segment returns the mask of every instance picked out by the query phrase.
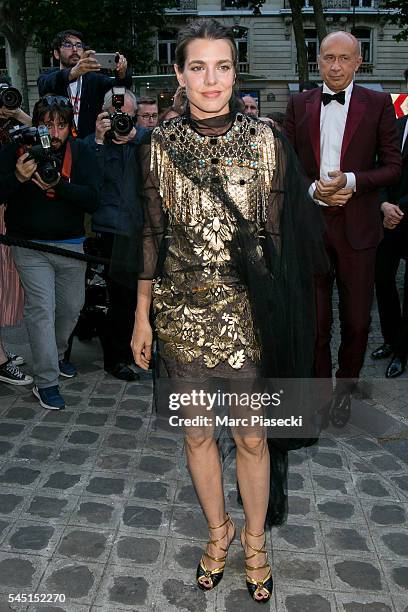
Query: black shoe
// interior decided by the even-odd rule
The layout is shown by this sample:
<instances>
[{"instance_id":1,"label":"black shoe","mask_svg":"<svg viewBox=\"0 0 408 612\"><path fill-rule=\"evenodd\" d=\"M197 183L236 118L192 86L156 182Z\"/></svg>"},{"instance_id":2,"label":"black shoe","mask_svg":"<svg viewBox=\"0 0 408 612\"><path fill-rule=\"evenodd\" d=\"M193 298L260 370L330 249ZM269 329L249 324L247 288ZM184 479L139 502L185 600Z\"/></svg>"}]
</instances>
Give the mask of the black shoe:
<instances>
[{"instance_id":1,"label":"black shoe","mask_svg":"<svg viewBox=\"0 0 408 612\"><path fill-rule=\"evenodd\" d=\"M140 378L139 374L135 372L127 365L123 363L120 363L112 368L107 370L111 375L118 379L130 382L139 380Z\"/></svg>"},{"instance_id":2,"label":"black shoe","mask_svg":"<svg viewBox=\"0 0 408 612\"><path fill-rule=\"evenodd\" d=\"M330 420L334 428L341 428L345 427L349 420L351 415L351 396L352 398L350 391L342 394L334 394L330 410Z\"/></svg>"},{"instance_id":3,"label":"black shoe","mask_svg":"<svg viewBox=\"0 0 408 612\"><path fill-rule=\"evenodd\" d=\"M384 344L380 346L371 353L371 358L377 360L386 358L392 355L393 351L393 350L390 344L384 343Z\"/></svg>"},{"instance_id":4,"label":"black shoe","mask_svg":"<svg viewBox=\"0 0 408 612\"><path fill-rule=\"evenodd\" d=\"M394 355L386 370L385 376L388 378L395 378L403 374L405 370L406 364L406 359L401 358L396 355Z\"/></svg>"}]
</instances>

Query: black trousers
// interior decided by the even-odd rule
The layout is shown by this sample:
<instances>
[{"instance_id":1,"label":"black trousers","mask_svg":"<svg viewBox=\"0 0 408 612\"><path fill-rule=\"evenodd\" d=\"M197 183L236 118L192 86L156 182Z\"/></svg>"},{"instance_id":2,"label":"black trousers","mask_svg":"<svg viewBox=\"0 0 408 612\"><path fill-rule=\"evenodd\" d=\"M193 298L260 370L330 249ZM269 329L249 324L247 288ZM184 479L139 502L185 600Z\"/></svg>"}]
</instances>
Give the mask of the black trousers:
<instances>
[{"instance_id":1,"label":"black trousers","mask_svg":"<svg viewBox=\"0 0 408 612\"><path fill-rule=\"evenodd\" d=\"M393 230L384 230L384 238L378 247L376 259L375 286L382 333L385 342L393 347L395 353L405 360L408 353L408 269L405 263L403 300L401 305L400 298L396 282L396 276L401 259L408 257L408 220L403 219L398 227Z\"/></svg>"},{"instance_id":2,"label":"black trousers","mask_svg":"<svg viewBox=\"0 0 408 612\"><path fill-rule=\"evenodd\" d=\"M123 363L128 364L133 363L133 357L130 345L134 323L134 317L137 301L137 292L113 280L108 275L108 265L106 271L108 302L108 306L105 326L101 334L101 340L104 358L104 368L110 370L118 364ZM109 233L101 233L99 244L104 257L111 258L114 235Z\"/></svg>"}]
</instances>

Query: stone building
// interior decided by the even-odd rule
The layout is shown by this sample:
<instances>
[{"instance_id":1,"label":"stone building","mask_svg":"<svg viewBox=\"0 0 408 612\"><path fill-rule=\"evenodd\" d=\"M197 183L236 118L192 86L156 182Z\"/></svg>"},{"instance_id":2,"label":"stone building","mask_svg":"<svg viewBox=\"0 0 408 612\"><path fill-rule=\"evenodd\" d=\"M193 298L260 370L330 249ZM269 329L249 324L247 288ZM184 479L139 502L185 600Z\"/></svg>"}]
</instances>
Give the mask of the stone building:
<instances>
[{"instance_id":1,"label":"stone building","mask_svg":"<svg viewBox=\"0 0 408 612\"><path fill-rule=\"evenodd\" d=\"M266 0L259 16L254 16L247 0L179 0L177 8L167 10L167 29L159 32L155 41L156 67L148 74L134 76L135 93L157 97L161 107L168 106L177 84L173 73L173 65L177 31L188 20L203 16L213 17L234 28L239 53L240 89L251 93L259 99L262 114L284 110L290 92L298 89L296 49L288 0ZM408 42L397 43L393 38L398 30L383 19L387 12L381 5L381 0L322 0L328 31L342 29L353 32L361 42L363 63L356 77L357 81L373 88L395 93L407 91L403 73L408 66ZM319 80L317 61L319 45L313 17L313 10L309 5L309 0L304 0L304 24L308 52L310 80ZM26 57L30 107L37 97L36 80L40 70L50 65L50 58L41 56L34 49L28 48ZM0 72L7 72L8 54L4 42L0 37ZM111 49L99 49L107 52Z\"/></svg>"}]
</instances>

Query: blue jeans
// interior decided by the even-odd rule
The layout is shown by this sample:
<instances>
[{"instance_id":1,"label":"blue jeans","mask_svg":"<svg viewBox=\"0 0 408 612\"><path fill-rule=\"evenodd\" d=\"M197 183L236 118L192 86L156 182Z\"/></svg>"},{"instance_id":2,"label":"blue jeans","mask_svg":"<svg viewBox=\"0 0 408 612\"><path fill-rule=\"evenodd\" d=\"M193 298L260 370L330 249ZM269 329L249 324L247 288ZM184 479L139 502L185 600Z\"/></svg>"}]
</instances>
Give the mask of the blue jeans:
<instances>
[{"instance_id":1,"label":"blue jeans","mask_svg":"<svg viewBox=\"0 0 408 612\"><path fill-rule=\"evenodd\" d=\"M58 361L62 360L68 345L68 340L76 324L85 299L85 281L86 263L81 261L58 255L17 247L11 247L13 257L25 294L24 318L28 333L33 359L33 372L35 384L40 388L58 385L59 367ZM58 244L50 242L48 244L72 251L83 253L83 244Z\"/></svg>"}]
</instances>

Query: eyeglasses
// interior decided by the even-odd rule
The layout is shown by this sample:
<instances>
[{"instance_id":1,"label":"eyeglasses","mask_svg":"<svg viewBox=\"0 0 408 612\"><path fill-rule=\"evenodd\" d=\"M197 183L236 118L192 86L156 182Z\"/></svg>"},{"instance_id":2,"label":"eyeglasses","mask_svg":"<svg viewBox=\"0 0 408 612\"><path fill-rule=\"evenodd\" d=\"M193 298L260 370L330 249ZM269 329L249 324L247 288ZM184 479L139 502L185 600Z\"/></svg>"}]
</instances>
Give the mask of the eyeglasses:
<instances>
[{"instance_id":1,"label":"eyeglasses","mask_svg":"<svg viewBox=\"0 0 408 612\"><path fill-rule=\"evenodd\" d=\"M142 118L145 120L150 120L148 119L156 120L158 117L158 113L146 113L142 114L138 114L137 116Z\"/></svg>"},{"instance_id":2,"label":"eyeglasses","mask_svg":"<svg viewBox=\"0 0 408 612\"><path fill-rule=\"evenodd\" d=\"M80 49L84 49L85 48L85 44L81 42L72 43L68 41L65 41L61 43L61 48L70 49L74 49L74 48L78 50Z\"/></svg>"},{"instance_id":3,"label":"eyeglasses","mask_svg":"<svg viewBox=\"0 0 408 612\"><path fill-rule=\"evenodd\" d=\"M40 99L46 106L51 106L58 105L62 107L73 108L71 103L69 99L67 97L61 96L60 96L47 95Z\"/></svg>"}]
</instances>

